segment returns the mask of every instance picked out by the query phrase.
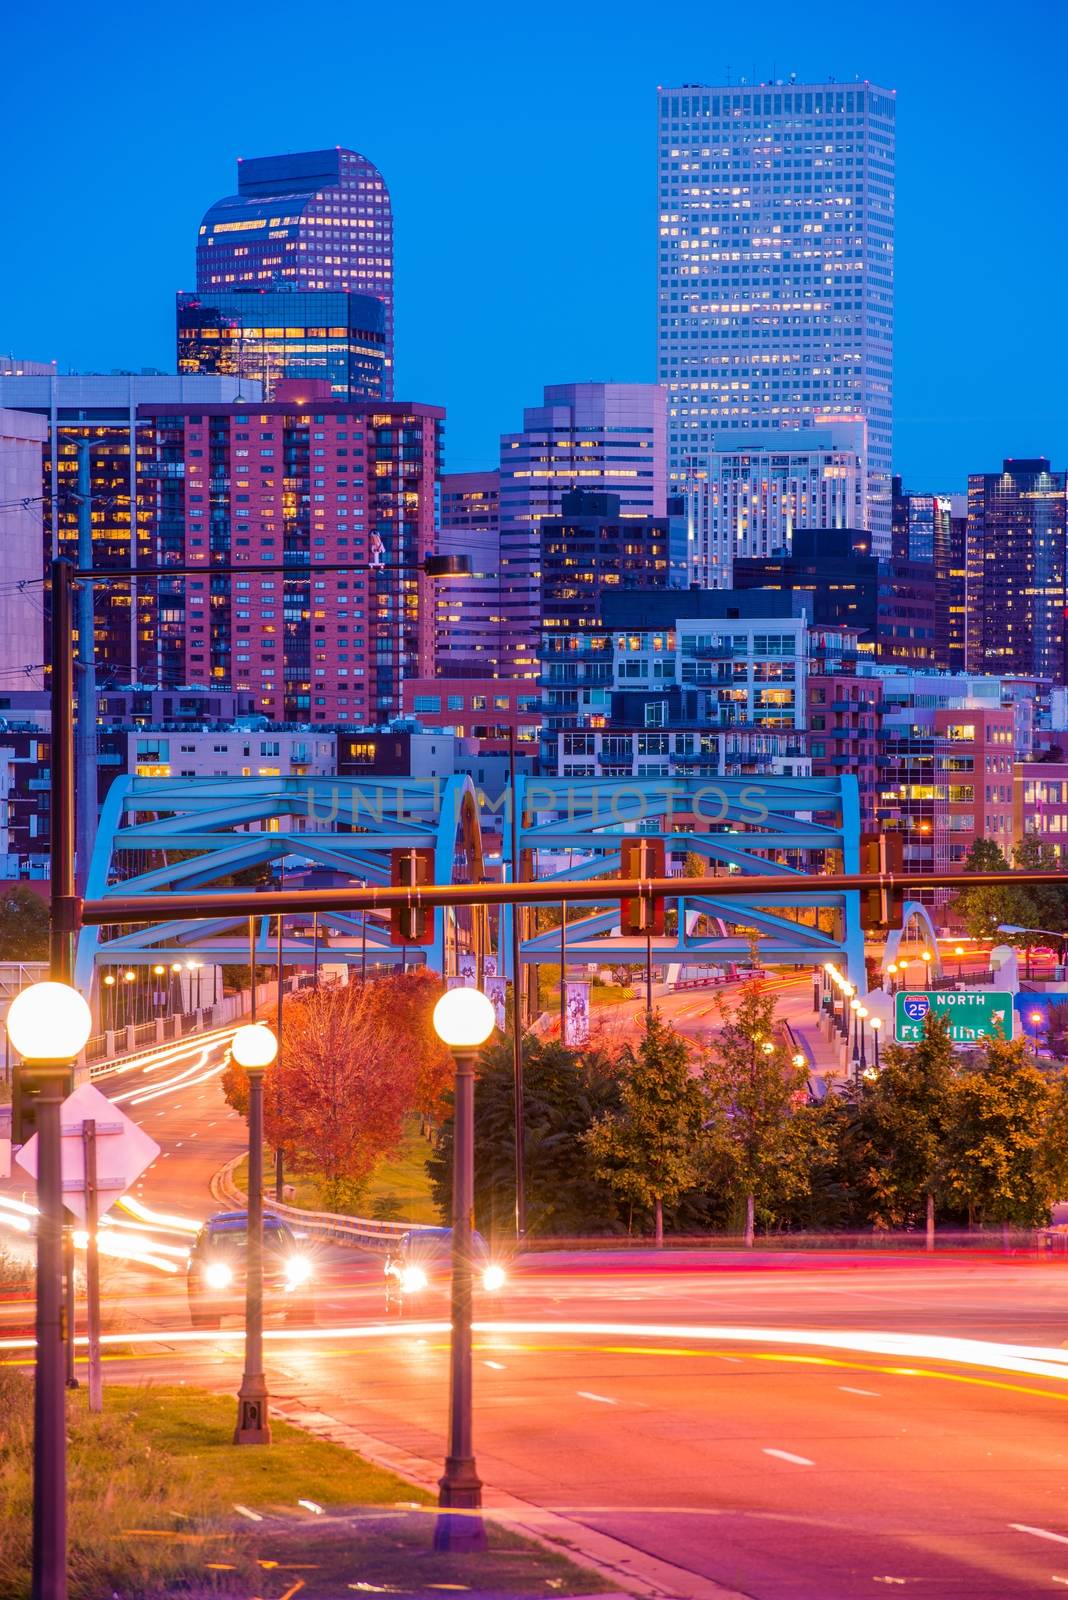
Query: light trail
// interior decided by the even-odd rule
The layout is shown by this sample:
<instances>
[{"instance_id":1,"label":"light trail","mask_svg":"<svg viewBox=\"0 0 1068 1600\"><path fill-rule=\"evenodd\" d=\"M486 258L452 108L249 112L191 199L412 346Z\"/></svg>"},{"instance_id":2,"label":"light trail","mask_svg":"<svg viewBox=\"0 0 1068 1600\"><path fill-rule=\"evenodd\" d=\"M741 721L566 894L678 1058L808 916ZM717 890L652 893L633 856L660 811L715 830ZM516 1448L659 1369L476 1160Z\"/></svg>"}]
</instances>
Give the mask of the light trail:
<instances>
[{"instance_id":1,"label":"light trail","mask_svg":"<svg viewBox=\"0 0 1068 1600\"><path fill-rule=\"evenodd\" d=\"M236 1025L207 1033L201 1033L151 1052L142 1054L131 1060L120 1062L94 1072L91 1079L95 1082L106 1077L118 1076L137 1071L148 1073L168 1065L206 1047L212 1048L229 1043L236 1031Z\"/></svg>"},{"instance_id":2,"label":"light trail","mask_svg":"<svg viewBox=\"0 0 1068 1600\"><path fill-rule=\"evenodd\" d=\"M175 1214L157 1212L132 1195L124 1194L116 1204L141 1222L159 1227L167 1230L195 1234L200 1231L200 1224L194 1220L181 1217Z\"/></svg>"},{"instance_id":3,"label":"light trail","mask_svg":"<svg viewBox=\"0 0 1068 1600\"><path fill-rule=\"evenodd\" d=\"M162 1082L142 1085L111 1097L113 1104L121 1104L128 1101L136 1105L148 1100L157 1098L177 1088L186 1088L204 1079L193 1075L201 1072L207 1066L215 1047L205 1046L198 1050L198 1058L177 1075ZM213 1076L222 1071L226 1063L219 1061L205 1076Z\"/></svg>"},{"instance_id":4,"label":"light trail","mask_svg":"<svg viewBox=\"0 0 1068 1600\"><path fill-rule=\"evenodd\" d=\"M474 1333L493 1336L532 1335L556 1339L562 1336L619 1339L671 1339L680 1344L751 1343L769 1346L805 1346L906 1359L920 1359L1010 1373L1030 1378L1043 1377L1068 1382L1068 1351L1055 1347L1037 1347L947 1336L811 1329L588 1322L517 1321L477 1322L472 1325ZM395 1321L347 1325L264 1330L264 1339L284 1342L305 1341L396 1339L400 1331L405 1340L447 1335L450 1327L446 1321L408 1323L401 1331ZM117 1345L240 1342L246 1337L242 1326L231 1330L200 1331L187 1328L103 1335L103 1342ZM32 1349L33 1339L0 1339L0 1350ZM608 1349L615 1354L645 1353L640 1346ZM891 1369L898 1376L922 1376L914 1368L902 1367ZM819 1364L819 1357L796 1356L791 1359ZM697 1353L682 1348L658 1354L686 1354Z\"/></svg>"}]
</instances>

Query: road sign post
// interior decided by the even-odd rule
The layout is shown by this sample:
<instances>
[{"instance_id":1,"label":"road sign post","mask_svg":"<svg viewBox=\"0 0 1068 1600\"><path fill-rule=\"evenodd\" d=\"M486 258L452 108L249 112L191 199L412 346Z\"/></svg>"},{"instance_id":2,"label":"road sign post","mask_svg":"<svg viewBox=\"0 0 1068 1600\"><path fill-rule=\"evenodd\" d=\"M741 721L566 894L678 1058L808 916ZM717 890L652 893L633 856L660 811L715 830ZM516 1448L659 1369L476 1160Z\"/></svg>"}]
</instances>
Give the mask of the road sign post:
<instances>
[{"instance_id":1,"label":"road sign post","mask_svg":"<svg viewBox=\"0 0 1068 1600\"><path fill-rule=\"evenodd\" d=\"M82 1125L84 1153L87 1241L86 1252L86 1289L88 1350L89 1410L95 1412L102 1411L102 1377L100 1335L100 1277L99 1270L97 1180L97 1125L95 1119L87 1118Z\"/></svg>"},{"instance_id":2,"label":"road sign post","mask_svg":"<svg viewBox=\"0 0 1068 1600\"><path fill-rule=\"evenodd\" d=\"M977 1044L990 1037L1012 1038L1014 1021L1013 996L1006 991L900 990L895 997L895 1041L902 1044L914 1044L922 1041L928 1016L941 1016L948 1024L950 1042L959 1045Z\"/></svg>"},{"instance_id":3,"label":"road sign post","mask_svg":"<svg viewBox=\"0 0 1068 1600\"><path fill-rule=\"evenodd\" d=\"M102 1409L102 1371L100 1349L99 1225L101 1213L107 1211L159 1155L159 1146L143 1130L90 1083L83 1083L64 1100L60 1109L62 1193L64 1205L84 1222L87 1234L86 1271L90 1410ZM35 1134L16 1156L16 1163L36 1179L38 1160L38 1139ZM67 1336L73 1348L73 1315Z\"/></svg>"}]
</instances>

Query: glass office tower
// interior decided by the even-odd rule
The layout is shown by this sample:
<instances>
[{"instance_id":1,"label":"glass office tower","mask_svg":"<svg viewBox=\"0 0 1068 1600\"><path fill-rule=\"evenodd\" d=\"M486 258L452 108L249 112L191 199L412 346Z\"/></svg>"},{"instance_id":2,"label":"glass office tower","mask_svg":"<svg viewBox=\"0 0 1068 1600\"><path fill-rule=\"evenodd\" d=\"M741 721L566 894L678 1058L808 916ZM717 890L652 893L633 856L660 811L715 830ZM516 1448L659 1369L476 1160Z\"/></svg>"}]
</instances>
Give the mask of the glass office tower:
<instances>
[{"instance_id":1,"label":"glass office tower","mask_svg":"<svg viewBox=\"0 0 1068 1600\"><path fill-rule=\"evenodd\" d=\"M730 450L732 431L803 426L819 415L822 425L857 417L867 426L867 521L876 555L890 555L895 107L892 93L867 83L778 83L711 87L692 85L658 91L658 376L668 393L669 471L679 486L705 471L711 449Z\"/></svg>"},{"instance_id":2,"label":"glass office tower","mask_svg":"<svg viewBox=\"0 0 1068 1600\"><path fill-rule=\"evenodd\" d=\"M241 160L238 164L238 191L209 207L199 228L196 261L196 289L201 295L228 294L243 290L285 288L371 296L382 302L385 363L384 398L393 393L393 226L389 192L379 171L364 155L339 148ZM325 315L311 317L312 326L332 326Z\"/></svg>"},{"instance_id":3,"label":"glass office tower","mask_svg":"<svg viewBox=\"0 0 1068 1600\"><path fill-rule=\"evenodd\" d=\"M384 399L387 384L384 304L373 297L332 291L251 290L221 293L180 293L177 298L177 352L179 373L218 373L260 380L265 398L271 399L283 378L325 380L340 399Z\"/></svg>"}]
</instances>

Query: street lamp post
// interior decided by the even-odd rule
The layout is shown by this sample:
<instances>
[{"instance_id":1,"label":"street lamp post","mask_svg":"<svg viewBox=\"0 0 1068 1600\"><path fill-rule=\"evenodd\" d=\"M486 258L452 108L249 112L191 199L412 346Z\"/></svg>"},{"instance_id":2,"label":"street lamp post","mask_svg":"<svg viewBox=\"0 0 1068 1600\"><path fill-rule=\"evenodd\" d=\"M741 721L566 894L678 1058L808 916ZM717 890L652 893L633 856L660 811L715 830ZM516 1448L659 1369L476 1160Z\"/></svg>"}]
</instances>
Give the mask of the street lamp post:
<instances>
[{"instance_id":1,"label":"street lamp post","mask_svg":"<svg viewBox=\"0 0 1068 1600\"><path fill-rule=\"evenodd\" d=\"M472 1239L474 1127L474 1065L477 1051L494 1030L495 1015L492 1003L480 989L460 987L447 992L438 1000L433 1015L435 1031L453 1053L455 1068L452 1210L450 1389L448 1453L439 1486L439 1515L435 1526L434 1547L440 1551L483 1550L487 1545L481 1513L481 1485L476 1468L473 1443L471 1322L472 1318Z\"/></svg>"},{"instance_id":2,"label":"street lamp post","mask_svg":"<svg viewBox=\"0 0 1068 1600\"><path fill-rule=\"evenodd\" d=\"M861 1073L867 1065L866 1054L866 1030L865 1023L868 1016L868 1010L862 1005L858 1008L857 1015L860 1031L860 1053L859 1060Z\"/></svg>"},{"instance_id":3,"label":"street lamp post","mask_svg":"<svg viewBox=\"0 0 1068 1600\"><path fill-rule=\"evenodd\" d=\"M72 1066L92 1033L92 1014L83 997L65 982L42 982L27 987L11 1002L6 1029L38 1090L35 1105L38 1144L37 1201L36 1353L35 1358L33 1489L32 1600L65 1600L67 1589L65 1358L63 1318L63 1217L60 1110L70 1084Z\"/></svg>"},{"instance_id":4,"label":"street lamp post","mask_svg":"<svg viewBox=\"0 0 1068 1600\"><path fill-rule=\"evenodd\" d=\"M897 974L899 969L897 963L890 962L886 970L889 981L889 993L892 997L896 992L896 982Z\"/></svg>"},{"instance_id":5,"label":"street lamp post","mask_svg":"<svg viewBox=\"0 0 1068 1600\"><path fill-rule=\"evenodd\" d=\"M252 1023L237 1029L231 1044L232 1057L247 1073L249 1085L248 1121L249 1127L249 1148L246 1250L246 1320L244 1369L239 1395L238 1421L234 1436L234 1444L270 1444L268 1397L263 1365L263 1075L277 1057L278 1041L266 1024Z\"/></svg>"},{"instance_id":6,"label":"street lamp post","mask_svg":"<svg viewBox=\"0 0 1068 1600\"><path fill-rule=\"evenodd\" d=\"M930 966L932 959L932 952L925 948L921 953L921 959L924 965L925 975L925 988L929 990L931 977Z\"/></svg>"},{"instance_id":7,"label":"street lamp post","mask_svg":"<svg viewBox=\"0 0 1068 1600\"><path fill-rule=\"evenodd\" d=\"M853 1022L852 1035L852 1061L855 1076L859 1069L859 1013L861 1009L861 1003L854 992L849 1004Z\"/></svg>"},{"instance_id":8,"label":"street lamp post","mask_svg":"<svg viewBox=\"0 0 1068 1600\"><path fill-rule=\"evenodd\" d=\"M962 946L957 945L954 952L957 962L957 977L959 982L963 981L962 960L965 952Z\"/></svg>"},{"instance_id":9,"label":"street lamp post","mask_svg":"<svg viewBox=\"0 0 1068 1600\"><path fill-rule=\"evenodd\" d=\"M871 1020L871 1026L873 1038L874 1066L877 1074L879 1070L879 1033L882 1027L882 1019L874 1015Z\"/></svg>"}]
</instances>

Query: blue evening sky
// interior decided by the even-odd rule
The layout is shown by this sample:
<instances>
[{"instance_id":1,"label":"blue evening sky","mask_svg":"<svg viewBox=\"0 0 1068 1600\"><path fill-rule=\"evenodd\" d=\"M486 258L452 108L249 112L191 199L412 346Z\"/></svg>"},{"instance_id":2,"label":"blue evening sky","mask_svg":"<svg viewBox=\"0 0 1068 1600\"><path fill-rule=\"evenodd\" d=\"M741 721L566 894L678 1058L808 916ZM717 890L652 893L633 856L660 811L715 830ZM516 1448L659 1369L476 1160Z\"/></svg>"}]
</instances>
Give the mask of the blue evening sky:
<instances>
[{"instance_id":1,"label":"blue evening sky","mask_svg":"<svg viewBox=\"0 0 1068 1600\"><path fill-rule=\"evenodd\" d=\"M963 3L764 0L760 7L634 3L550 7L272 0L193 7L56 0L6 11L0 175L0 351L58 361L60 369L173 368L173 291L192 287L195 232L206 205L236 187L235 158L344 143L378 163L392 191L396 225L398 396L447 405L447 464L453 471L495 464L497 433L515 427L546 381L654 379L656 85L747 77L868 78L898 92L896 464L910 487L953 490L1006 455L1045 454L1068 463L1066 347L1065 56L1068 10L1061 0Z\"/></svg>"}]
</instances>

